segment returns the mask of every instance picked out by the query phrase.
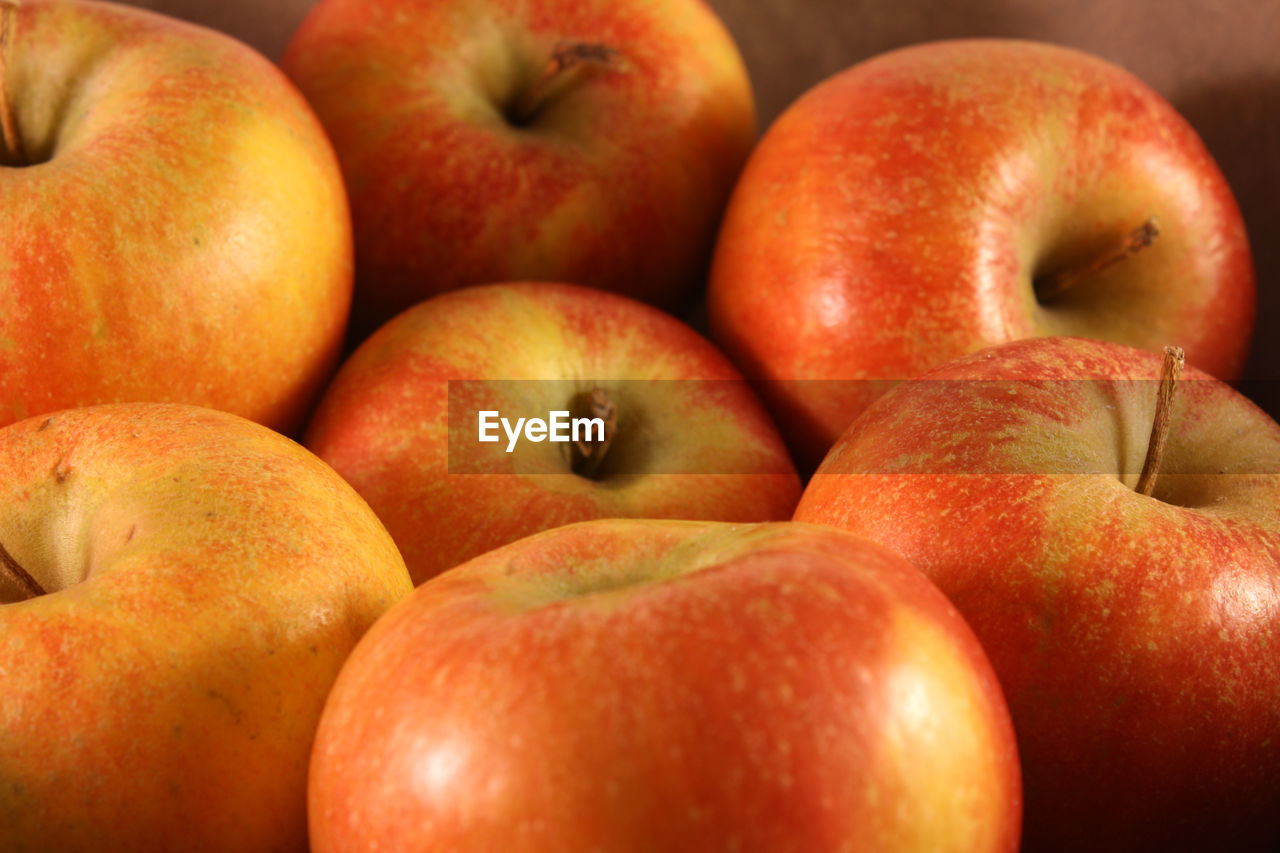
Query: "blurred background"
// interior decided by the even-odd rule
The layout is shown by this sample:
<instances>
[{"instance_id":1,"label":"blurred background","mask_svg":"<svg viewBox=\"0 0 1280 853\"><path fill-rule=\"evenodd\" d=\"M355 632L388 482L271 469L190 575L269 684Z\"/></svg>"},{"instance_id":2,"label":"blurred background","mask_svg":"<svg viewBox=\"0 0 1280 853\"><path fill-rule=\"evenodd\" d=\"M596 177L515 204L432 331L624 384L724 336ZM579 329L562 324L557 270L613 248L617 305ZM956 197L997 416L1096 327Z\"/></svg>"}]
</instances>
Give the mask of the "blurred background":
<instances>
[{"instance_id":1,"label":"blurred background","mask_svg":"<svg viewBox=\"0 0 1280 853\"><path fill-rule=\"evenodd\" d=\"M1044 40L1083 49L1122 65L1161 92L1192 123L1219 162L1240 203L1252 241L1259 288L1259 316L1244 392L1280 419L1280 274L1280 0L931 0L710 0L741 48L755 88L762 131L793 100L821 79L884 50L939 38L990 36ZM134 3L228 32L276 61L313 0L129 0Z\"/></svg>"}]
</instances>

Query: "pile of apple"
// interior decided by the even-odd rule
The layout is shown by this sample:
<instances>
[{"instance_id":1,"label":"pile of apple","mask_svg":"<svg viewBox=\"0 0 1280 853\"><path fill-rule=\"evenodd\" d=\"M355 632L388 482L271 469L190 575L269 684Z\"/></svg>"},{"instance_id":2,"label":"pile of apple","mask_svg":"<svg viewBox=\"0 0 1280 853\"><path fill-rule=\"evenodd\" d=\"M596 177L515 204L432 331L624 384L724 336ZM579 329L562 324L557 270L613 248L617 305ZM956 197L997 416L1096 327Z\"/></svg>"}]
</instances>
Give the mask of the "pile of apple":
<instances>
[{"instance_id":1,"label":"pile of apple","mask_svg":"<svg viewBox=\"0 0 1280 853\"><path fill-rule=\"evenodd\" d=\"M1280 842L1280 426L1235 390L1253 334L1255 283L1244 226L1228 185L1191 127L1147 85L1101 59L1049 44L997 40L926 43L867 59L806 92L757 140L751 85L733 40L702 0L319 0L277 66L227 36L158 14L91 0L0 0L0 849L17 851L712 850L794 851L1273 850ZM557 417L587 428L560 436Z\"/></svg>"}]
</instances>

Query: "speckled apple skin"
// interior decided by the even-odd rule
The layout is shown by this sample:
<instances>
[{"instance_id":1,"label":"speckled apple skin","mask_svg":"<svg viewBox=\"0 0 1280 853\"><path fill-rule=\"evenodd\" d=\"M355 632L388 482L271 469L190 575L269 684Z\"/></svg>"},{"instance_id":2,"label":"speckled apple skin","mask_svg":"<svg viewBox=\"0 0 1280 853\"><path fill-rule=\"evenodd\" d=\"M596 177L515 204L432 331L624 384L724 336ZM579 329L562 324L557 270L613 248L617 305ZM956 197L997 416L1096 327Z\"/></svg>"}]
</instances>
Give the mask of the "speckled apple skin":
<instances>
[{"instance_id":1,"label":"speckled apple skin","mask_svg":"<svg viewBox=\"0 0 1280 853\"><path fill-rule=\"evenodd\" d=\"M1144 462L1156 402L1161 356L1107 342L1065 337L1012 342L949 362L895 388L871 405L846 431L808 484L794 518L836 526L869 537L906 557L937 584L965 615L987 650L1010 703L1024 765L1027 850L1275 850L1280 834L1274 818L1280 799L1280 426L1229 386L1188 365L1175 390L1170 437L1152 497L1133 490Z\"/></svg>"},{"instance_id":2,"label":"speckled apple skin","mask_svg":"<svg viewBox=\"0 0 1280 853\"><path fill-rule=\"evenodd\" d=\"M439 0L427 3L398 0L322 0L310 10L282 56L281 65L308 98L333 141L350 192L357 258L356 326L369 331L423 298L456 287L496 281L544 280L573 282L618 292L674 310L702 295L716 230L729 192L756 137L755 102L742 58L730 34L703 0ZM568 42L602 44L617 52L612 66L572 77L529 124L514 127L506 113L545 68L556 45Z\"/></svg>"},{"instance_id":3,"label":"speckled apple skin","mask_svg":"<svg viewBox=\"0 0 1280 853\"><path fill-rule=\"evenodd\" d=\"M5 851L307 851L305 784L311 743L325 697L350 649L375 619L412 589L403 561L372 511L329 467L289 439L237 416L195 407L139 404L96 407L36 417L0 430L0 543L49 593L24 600L0 579L0 844Z\"/></svg>"},{"instance_id":4,"label":"speckled apple skin","mask_svg":"<svg viewBox=\"0 0 1280 853\"><path fill-rule=\"evenodd\" d=\"M392 532L417 583L492 548L549 527L595 518L640 517L756 522L789 519L802 486L780 434L752 388L714 344L672 316L636 300L592 288L547 282L515 282L466 288L434 297L397 316L374 334L343 364L307 428L303 442L357 488ZM522 442L509 454L505 442L479 444L476 412L489 409L507 417L546 417L549 411L569 409L574 392L588 393L598 386L613 396L618 409L618 432L602 464L602 479L573 474L566 444Z\"/></svg>"},{"instance_id":5,"label":"speckled apple skin","mask_svg":"<svg viewBox=\"0 0 1280 853\"><path fill-rule=\"evenodd\" d=\"M803 95L775 121L753 152L732 196L717 245L707 299L712 336L762 390L804 470L811 470L854 416L888 387L943 361L1008 340L1057 334L1101 338L1159 352L1166 345L1183 346L1193 364L1222 379L1239 379L1249 350L1255 313L1255 279L1245 227L1230 188L1202 142L1187 122L1150 87L1113 63L1068 48L1017 40L958 40L919 44L873 57L823 81ZM1161 232L1151 247L1084 280L1056 302L1038 302L1033 280L1100 252L1150 218Z\"/></svg>"},{"instance_id":6,"label":"speckled apple skin","mask_svg":"<svg viewBox=\"0 0 1280 853\"><path fill-rule=\"evenodd\" d=\"M305 101L277 68L248 47L224 35L136 8L75 0L24 0L13 15L5 82L25 155L25 167L8 151L0 157L0 424L68 407L128 401L179 402L223 409L290 434L298 431L340 357L351 301L353 270L350 219L341 174L329 142Z\"/></svg>"},{"instance_id":7,"label":"speckled apple skin","mask_svg":"<svg viewBox=\"0 0 1280 853\"><path fill-rule=\"evenodd\" d=\"M789 523L755 525L647 520L599 520L557 528L507 545L427 582L380 621L352 653L324 709L310 776L311 833L316 853L362 850L637 850L802 853L821 850L1012 853L1018 849L1021 802L1016 747L1003 698L973 633L942 595L905 561L871 543L829 528Z\"/></svg>"}]
</instances>

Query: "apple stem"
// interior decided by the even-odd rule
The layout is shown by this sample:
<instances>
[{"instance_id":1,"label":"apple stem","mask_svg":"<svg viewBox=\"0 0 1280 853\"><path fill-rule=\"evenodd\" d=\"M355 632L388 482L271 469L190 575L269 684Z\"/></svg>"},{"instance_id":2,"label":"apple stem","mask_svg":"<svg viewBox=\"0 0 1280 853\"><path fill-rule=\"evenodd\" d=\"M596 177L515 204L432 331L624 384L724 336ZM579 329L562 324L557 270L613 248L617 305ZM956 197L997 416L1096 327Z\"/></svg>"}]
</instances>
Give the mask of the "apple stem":
<instances>
[{"instance_id":1,"label":"apple stem","mask_svg":"<svg viewBox=\"0 0 1280 853\"><path fill-rule=\"evenodd\" d=\"M592 439L590 429L586 440L576 440L571 446L571 471L590 480L596 478L605 455L617 432L618 424L618 408L605 389L595 386L591 392L589 402L589 417L603 420L603 433L601 439Z\"/></svg>"},{"instance_id":2,"label":"apple stem","mask_svg":"<svg viewBox=\"0 0 1280 853\"><path fill-rule=\"evenodd\" d=\"M3 147L0 151L0 164L10 161L25 165L26 159L18 132L12 106L7 96L8 64L9 51L15 29L14 20L18 7L10 0L0 0L0 143Z\"/></svg>"},{"instance_id":3,"label":"apple stem","mask_svg":"<svg viewBox=\"0 0 1280 853\"><path fill-rule=\"evenodd\" d=\"M591 68L617 68L620 53L612 47L601 43L568 41L557 44L538 78L522 94L510 111L509 117L513 123L523 126L530 123L556 89L576 72Z\"/></svg>"},{"instance_id":4,"label":"apple stem","mask_svg":"<svg viewBox=\"0 0 1280 853\"><path fill-rule=\"evenodd\" d=\"M34 598L46 594L46 590L12 556L4 546L0 543L0 572L7 575L27 594L26 598Z\"/></svg>"},{"instance_id":5,"label":"apple stem","mask_svg":"<svg viewBox=\"0 0 1280 853\"><path fill-rule=\"evenodd\" d=\"M1156 218L1150 218L1121 238L1119 242L1091 258L1085 263L1066 268L1036 280L1035 287L1037 299L1042 302L1052 301L1066 293L1083 280L1099 273L1115 264L1133 256L1151 245L1160 232Z\"/></svg>"},{"instance_id":6,"label":"apple stem","mask_svg":"<svg viewBox=\"0 0 1280 853\"><path fill-rule=\"evenodd\" d=\"M1167 442L1171 421L1173 396L1179 376L1185 364L1185 355L1182 347L1164 347L1160 381L1157 393L1157 403L1144 464L1135 490L1146 496L1152 495Z\"/></svg>"}]
</instances>

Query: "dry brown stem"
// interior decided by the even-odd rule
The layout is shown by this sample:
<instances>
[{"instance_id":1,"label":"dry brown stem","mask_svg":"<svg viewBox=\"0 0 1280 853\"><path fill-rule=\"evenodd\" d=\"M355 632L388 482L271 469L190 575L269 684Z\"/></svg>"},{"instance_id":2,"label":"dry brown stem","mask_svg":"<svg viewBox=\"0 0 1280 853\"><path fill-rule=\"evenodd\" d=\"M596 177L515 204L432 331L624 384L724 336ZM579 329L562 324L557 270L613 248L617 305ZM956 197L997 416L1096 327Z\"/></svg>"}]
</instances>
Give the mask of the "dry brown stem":
<instances>
[{"instance_id":1,"label":"dry brown stem","mask_svg":"<svg viewBox=\"0 0 1280 853\"><path fill-rule=\"evenodd\" d=\"M1159 472L1167 443L1172 414L1172 402L1178 379L1185 364L1185 355L1182 347L1165 347L1155 413L1143 467L1136 488L1139 493L1149 496L1153 493L1155 482Z\"/></svg>"},{"instance_id":2,"label":"dry brown stem","mask_svg":"<svg viewBox=\"0 0 1280 853\"><path fill-rule=\"evenodd\" d=\"M1159 234L1158 224L1154 218L1150 218L1126 234L1116 243L1083 263L1066 268L1039 279L1035 283L1035 290L1038 299L1043 302L1051 301L1063 295L1082 281L1098 274L1104 270L1133 256L1151 245Z\"/></svg>"}]
</instances>

